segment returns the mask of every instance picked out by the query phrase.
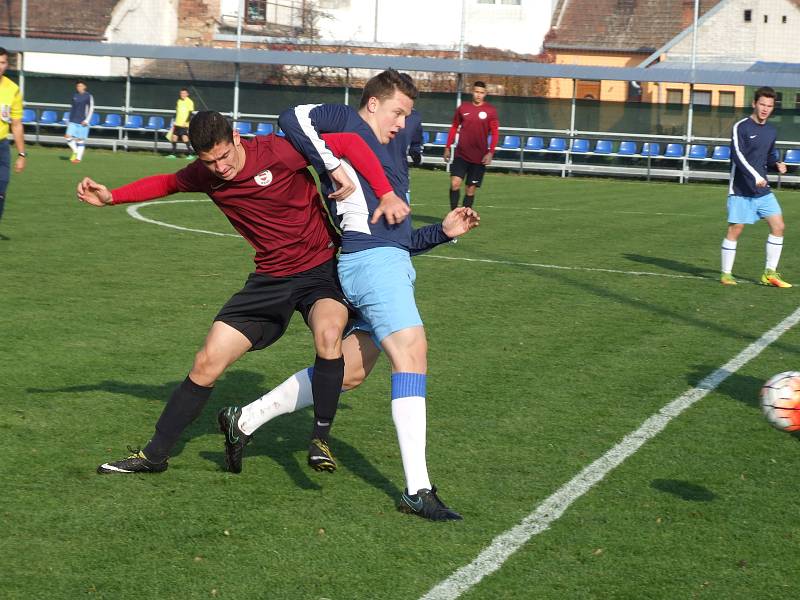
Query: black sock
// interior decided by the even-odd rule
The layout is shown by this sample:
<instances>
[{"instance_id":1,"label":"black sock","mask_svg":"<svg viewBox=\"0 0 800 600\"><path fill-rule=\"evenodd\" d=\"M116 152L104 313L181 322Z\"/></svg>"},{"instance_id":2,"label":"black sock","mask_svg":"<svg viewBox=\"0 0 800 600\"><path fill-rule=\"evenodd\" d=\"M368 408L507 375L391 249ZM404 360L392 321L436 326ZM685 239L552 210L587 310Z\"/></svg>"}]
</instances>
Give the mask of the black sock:
<instances>
[{"instance_id":1,"label":"black sock","mask_svg":"<svg viewBox=\"0 0 800 600\"><path fill-rule=\"evenodd\" d=\"M188 376L173 392L156 424L154 436L143 449L145 456L152 462L162 462L167 459L175 444L185 429L199 416L213 391L213 387L207 387L196 384Z\"/></svg>"},{"instance_id":2,"label":"black sock","mask_svg":"<svg viewBox=\"0 0 800 600\"><path fill-rule=\"evenodd\" d=\"M465 207L472 207L474 203L474 195L465 195L463 203L464 208Z\"/></svg>"},{"instance_id":3,"label":"black sock","mask_svg":"<svg viewBox=\"0 0 800 600\"><path fill-rule=\"evenodd\" d=\"M315 360L311 381L315 419L312 438L318 438L327 441L329 437L331 426L337 410L344 374L344 357L333 359L324 359L318 356Z\"/></svg>"},{"instance_id":4,"label":"black sock","mask_svg":"<svg viewBox=\"0 0 800 600\"><path fill-rule=\"evenodd\" d=\"M191 155L192 153L192 149L189 141L186 141L185 143L187 151L187 154Z\"/></svg>"},{"instance_id":5,"label":"black sock","mask_svg":"<svg viewBox=\"0 0 800 600\"><path fill-rule=\"evenodd\" d=\"M177 145L175 141L171 142L172 146L172 153L173 155L177 154Z\"/></svg>"},{"instance_id":6,"label":"black sock","mask_svg":"<svg viewBox=\"0 0 800 600\"><path fill-rule=\"evenodd\" d=\"M451 211L458 207L459 198L460 194L460 190L450 190L450 203Z\"/></svg>"}]
</instances>

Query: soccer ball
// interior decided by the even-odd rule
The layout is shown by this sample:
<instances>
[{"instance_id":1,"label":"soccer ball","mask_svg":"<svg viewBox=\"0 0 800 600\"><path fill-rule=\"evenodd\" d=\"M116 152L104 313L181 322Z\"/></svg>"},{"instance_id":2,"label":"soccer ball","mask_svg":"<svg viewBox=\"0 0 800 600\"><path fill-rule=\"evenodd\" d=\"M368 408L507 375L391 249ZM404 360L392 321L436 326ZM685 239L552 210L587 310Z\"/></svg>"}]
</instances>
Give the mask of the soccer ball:
<instances>
[{"instance_id":1,"label":"soccer ball","mask_svg":"<svg viewBox=\"0 0 800 600\"><path fill-rule=\"evenodd\" d=\"M781 430L789 432L800 430L800 372L789 371L780 373L769 379L761 389L760 396L762 409L768 421L775 427Z\"/></svg>"}]
</instances>

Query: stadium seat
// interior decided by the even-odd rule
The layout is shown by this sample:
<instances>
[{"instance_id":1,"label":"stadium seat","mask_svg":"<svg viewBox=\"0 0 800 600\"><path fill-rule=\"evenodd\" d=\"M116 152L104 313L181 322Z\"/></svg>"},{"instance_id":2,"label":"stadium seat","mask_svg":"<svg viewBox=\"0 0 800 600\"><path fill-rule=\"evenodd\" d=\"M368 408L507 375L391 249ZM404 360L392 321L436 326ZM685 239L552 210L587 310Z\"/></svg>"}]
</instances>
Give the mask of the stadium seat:
<instances>
[{"instance_id":1,"label":"stadium seat","mask_svg":"<svg viewBox=\"0 0 800 600\"><path fill-rule=\"evenodd\" d=\"M521 141L520 136L506 135L503 140L501 147L502 149L511 150L519 150L521 146Z\"/></svg>"},{"instance_id":2,"label":"stadium seat","mask_svg":"<svg viewBox=\"0 0 800 600\"><path fill-rule=\"evenodd\" d=\"M164 118L160 116L150 116L148 119L146 126L145 124L145 129L152 130L159 130L164 128Z\"/></svg>"},{"instance_id":3,"label":"stadium seat","mask_svg":"<svg viewBox=\"0 0 800 600\"><path fill-rule=\"evenodd\" d=\"M597 140L596 145L594 151L595 154L608 155L612 154L612 142L609 140L604 140L600 139L602 140Z\"/></svg>"},{"instance_id":4,"label":"stadium seat","mask_svg":"<svg viewBox=\"0 0 800 600\"><path fill-rule=\"evenodd\" d=\"M436 133L434 139L432 143L433 145L442 146L446 145L448 135L447 132L440 131Z\"/></svg>"},{"instance_id":5,"label":"stadium seat","mask_svg":"<svg viewBox=\"0 0 800 600\"><path fill-rule=\"evenodd\" d=\"M260 136L264 136L272 134L275 127L270 123L258 122L256 128L255 135Z\"/></svg>"},{"instance_id":6,"label":"stadium seat","mask_svg":"<svg viewBox=\"0 0 800 600\"><path fill-rule=\"evenodd\" d=\"M423 131L423 144L428 144L430 139L430 135L428 131Z\"/></svg>"},{"instance_id":7,"label":"stadium seat","mask_svg":"<svg viewBox=\"0 0 800 600\"><path fill-rule=\"evenodd\" d=\"M52 110L44 110L41 114L39 120L39 125L52 125L58 123L58 116L56 112Z\"/></svg>"},{"instance_id":8,"label":"stadium seat","mask_svg":"<svg viewBox=\"0 0 800 600\"><path fill-rule=\"evenodd\" d=\"M128 115L125 121L124 126L125 129L141 129L143 125L143 117L139 115Z\"/></svg>"},{"instance_id":9,"label":"stadium seat","mask_svg":"<svg viewBox=\"0 0 800 600\"><path fill-rule=\"evenodd\" d=\"M118 128L122 126L122 116L117 113L110 113L106 115L106 116L101 125L101 127L108 128Z\"/></svg>"},{"instance_id":10,"label":"stadium seat","mask_svg":"<svg viewBox=\"0 0 800 600\"><path fill-rule=\"evenodd\" d=\"M586 139L582 139L578 138L572 140L571 148L571 152L577 154L581 154L586 153L590 151L590 142Z\"/></svg>"},{"instance_id":11,"label":"stadium seat","mask_svg":"<svg viewBox=\"0 0 800 600\"><path fill-rule=\"evenodd\" d=\"M694 144L690 146L689 155L689 159L702 160L706 159L708 149L706 145Z\"/></svg>"},{"instance_id":12,"label":"stadium seat","mask_svg":"<svg viewBox=\"0 0 800 600\"><path fill-rule=\"evenodd\" d=\"M651 142L646 142L642 144L641 156L650 156L652 157L660 155L661 151L659 143Z\"/></svg>"},{"instance_id":13,"label":"stadium seat","mask_svg":"<svg viewBox=\"0 0 800 600\"><path fill-rule=\"evenodd\" d=\"M636 154L637 147L636 142L632 141L621 141L619 147L617 154L623 156L631 156Z\"/></svg>"},{"instance_id":14,"label":"stadium seat","mask_svg":"<svg viewBox=\"0 0 800 600\"><path fill-rule=\"evenodd\" d=\"M554 152L566 152L566 140L563 138L559 138L555 137L551 139L547 151Z\"/></svg>"},{"instance_id":15,"label":"stadium seat","mask_svg":"<svg viewBox=\"0 0 800 600\"><path fill-rule=\"evenodd\" d=\"M92 126L91 127L99 125L101 121L101 117L99 113L95 112L93 112L91 119L90 117L89 126Z\"/></svg>"},{"instance_id":16,"label":"stadium seat","mask_svg":"<svg viewBox=\"0 0 800 600\"><path fill-rule=\"evenodd\" d=\"M251 134L252 126L251 122L234 122L233 128L238 131L240 135L246 136Z\"/></svg>"},{"instance_id":17,"label":"stadium seat","mask_svg":"<svg viewBox=\"0 0 800 600\"><path fill-rule=\"evenodd\" d=\"M280 137L285 137L285 133L281 130L283 129L278 128L277 132L276 130L276 135Z\"/></svg>"},{"instance_id":18,"label":"stadium seat","mask_svg":"<svg viewBox=\"0 0 800 600\"><path fill-rule=\"evenodd\" d=\"M23 109L22 122L25 123L35 123L37 119L37 115L35 109Z\"/></svg>"},{"instance_id":19,"label":"stadium seat","mask_svg":"<svg viewBox=\"0 0 800 600\"><path fill-rule=\"evenodd\" d=\"M783 162L787 164L794 164L792 165L800 164L800 149L787 149L784 158Z\"/></svg>"},{"instance_id":20,"label":"stadium seat","mask_svg":"<svg viewBox=\"0 0 800 600\"><path fill-rule=\"evenodd\" d=\"M667 158L682 158L684 154L684 148L682 144L674 143L668 143L664 155Z\"/></svg>"},{"instance_id":21,"label":"stadium seat","mask_svg":"<svg viewBox=\"0 0 800 600\"><path fill-rule=\"evenodd\" d=\"M726 145L719 145L715 147L712 156L712 160L725 161L730 160L730 147Z\"/></svg>"},{"instance_id":22,"label":"stadium seat","mask_svg":"<svg viewBox=\"0 0 800 600\"><path fill-rule=\"evenodd\" d=\"M65 111L62 116L62 122L63 124L67 124L69 120L69 111Z\"/></svg>"},{"instance_id":23,"label":"stadium seat","mask_svg":"<svg viewBox=\"0 0 800 600\"><path fill-rule=\"evenodd\" d=\"M528 137L524 149L527 151L541 151L544 147L544 142L543 137L534 136Z\"/></svg>"}]
</instances>

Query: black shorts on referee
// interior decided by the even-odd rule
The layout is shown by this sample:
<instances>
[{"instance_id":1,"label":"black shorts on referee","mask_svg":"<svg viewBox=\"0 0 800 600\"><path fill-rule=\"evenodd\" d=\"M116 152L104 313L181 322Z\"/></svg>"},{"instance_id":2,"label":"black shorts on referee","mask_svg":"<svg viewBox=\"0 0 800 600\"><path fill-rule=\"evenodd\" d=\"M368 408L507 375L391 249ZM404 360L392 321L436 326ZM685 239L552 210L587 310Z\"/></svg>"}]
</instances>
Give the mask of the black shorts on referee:
<instances>
[{"instance_id":1,"label":"black shorts on referee","mask_svg":"<svg viewBox=\"0 0 800 600\"><path fill-rule=\"evenodd\" d=\"M173 135L179 138L186 136L188 137L188 127L173 126Z\"/></svg>"},{"instance_id":2,"label":"black shorts on referee","mask_svg":"<svg viewBox=\"0 0 800 600\"><path fill-rule=\"evenodd\" d=\"M456 156L453 161L450 168L450 175L461 179L465 181L467 185L480 187L486 168L482 163L472 163L467 161L461 157Z\"/></svg>"},{"instance_id":3,"label":"black shorts on referee","mask_svg":"<svg viewBox=\"0 0 800 600\"><path fill-rule=\"evenodd\" d=\"M260 350L274 343L285 333L294 310L300 312L307 324L309 314L314 303L319 299L330 298L339 302L349 309L349 305L346 300L338 279L336 259L332 259L311 269L293 275L276 277L260 273L251 273L242 289L231 297L218 313L214 320L223 322L241 332L252 344L251 350Z\"/></svg>"}]
</instances>

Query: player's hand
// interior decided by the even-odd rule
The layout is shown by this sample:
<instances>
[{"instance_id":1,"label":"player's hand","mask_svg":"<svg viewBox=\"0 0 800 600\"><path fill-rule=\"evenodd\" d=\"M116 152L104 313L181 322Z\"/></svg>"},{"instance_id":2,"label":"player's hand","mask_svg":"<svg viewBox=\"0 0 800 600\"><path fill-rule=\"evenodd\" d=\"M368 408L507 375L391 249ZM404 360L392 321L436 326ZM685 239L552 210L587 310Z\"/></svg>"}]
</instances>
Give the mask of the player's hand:
<instances>
[{"instance_id":1,"label":"player's hand","mask_svg":"<svg viewBox=\"0 0 800 600\"><path fill-rule=\"evenodd\" d=\"M88 123L89 122L85 120L84 119L81 123L82 126L86 126Z\"/></svg>"},{"instance_id":2,"label":"player's hand","mask_svg":"<svg viewBox=\"0 0 800 600\"><path fill-rule=\"evenodd\" d=\"M785 163L780 161L775 164L779 173L784 174L787 172L787 167Z\"/></svg>"},{"instance_id":3,"label":"player's hand","mask_svg":"<svg viewBox=\"0 0 800 600\"><path fill-rule=\"evenodd\" d=\"M768 186L768 182L766 179L760 178L756 181L755 186L758 188L764 188Z\"/></svg>"},{"instance_id":4,"label":"player's hand","mask_svg":"<svg viewBox=\"0 0 800 600\"><path fill-rule=\"evenodd\" d=\"M25 167L26 163L26 161L25 157L19 156L18 156L15 162L14 169L16 173L19 173L23 171Z\"/></svg>"},{"instance_id":5,"label":"player's hand","mask_svg":"<svg viewBox=\"0 0 800 600\"><path fill-rule=\"evenodd\" d=\"M444 150L443 158L445 162L449 162L450 161L451 151L450 147L446 147Z\"/></svg>"},{"instance_id":6,"label":"player's hand","mask_svg":"<svg viewBox=\"0 0 800 600\"><path fill-rule=\"evenodd\" d=\"M487 166L491 164L493 157L492 152L487 152L489 153L485 154L481 161L483 165Z\"/></svg>"},{"instance_id":7,"label":"player's hand","mask_svg":"<svg viewBox=\"0 0 800 600\"><path fill-rule=\"evenodd\" d=\"M480 217L477 212L471 208L465 207L460 207L455 209L446 215L442 222L443 231L448 237L453 238L461 236L478 226L480 222Z\"/></svg>"},{"instance_id":8,"label":"player's hand","mask_svg":"<svg viewBox=\"0 0 800 600\"><path fill-rule=\"evenodd\" d=\"M346 198L356 191L356 186L349 177L343 166L339 166L328 174L336 185L336 189L333 193L329 194L329 198L336 201L340 201Z\"/></svg>"},{"instance_id":9,"label":"player's hand","mask_svg":"<svg viewBox=\"0 0 800 600\"><path fill-rule=\"evenodd\" d=\"M393 192L389 192L381 196L379 205L374 212L370 222L375 225L382 216L383 216L390 225L395 225L400 223L411 213L409 205Z\"/></svg>"},{"instance_id":10,"label":"player's hand","mask_svg":"<svg viewBox=\"0 0 800 600\"><path fill-rule=\"evenodd\" d=\"M111 204L113 199L111 192L105 186L94 181L87 176L77 185L77 196L80 201L96 206L100 207Z\"/></svg>"}]
</instances>

